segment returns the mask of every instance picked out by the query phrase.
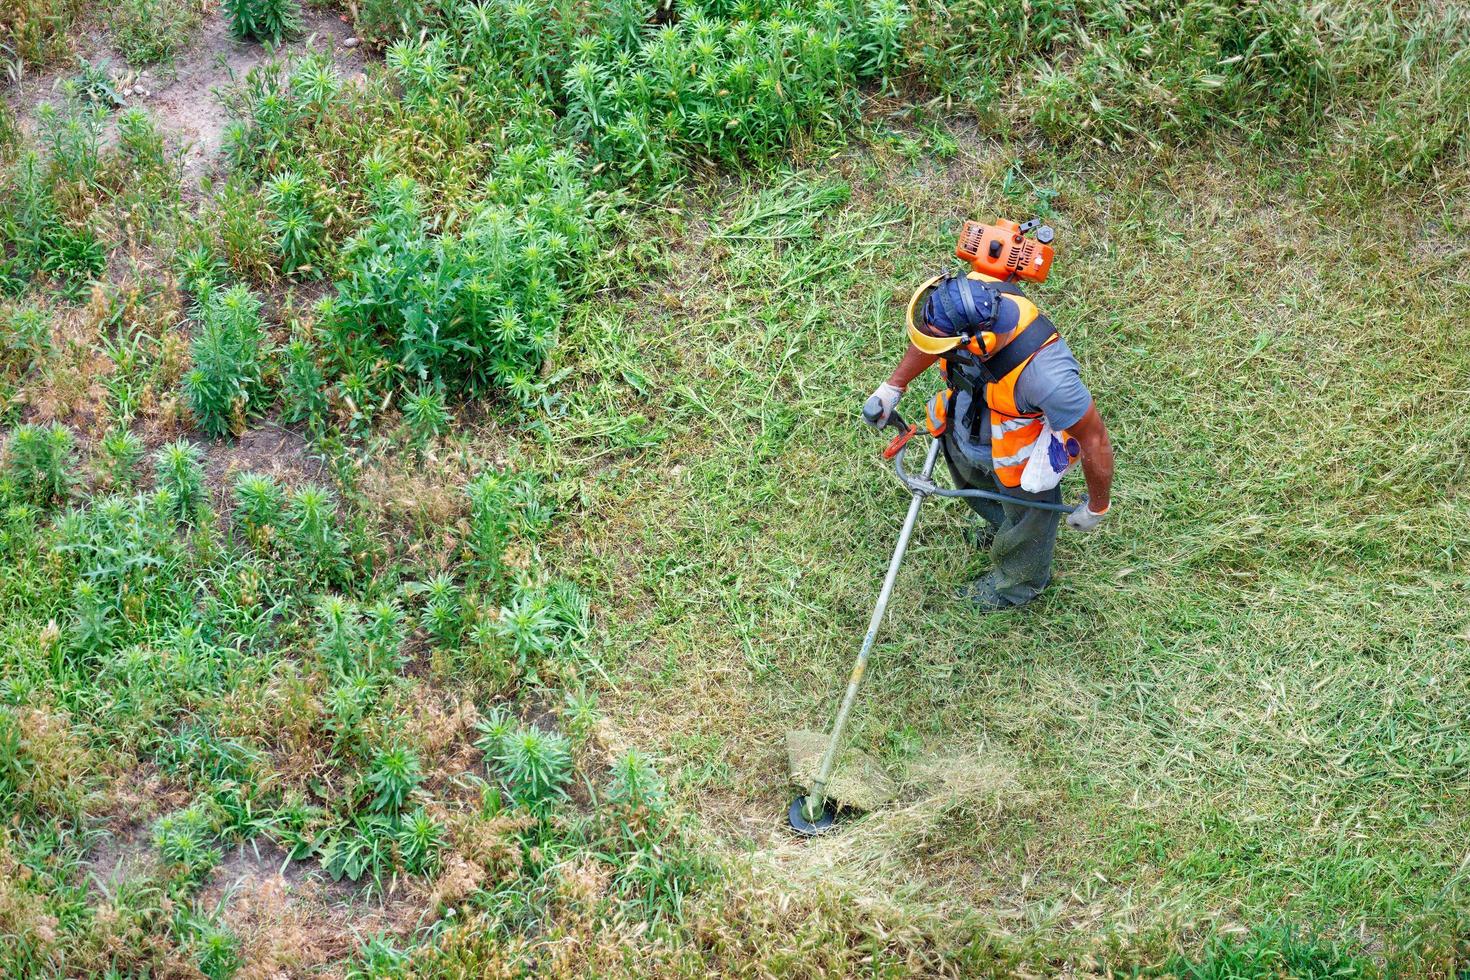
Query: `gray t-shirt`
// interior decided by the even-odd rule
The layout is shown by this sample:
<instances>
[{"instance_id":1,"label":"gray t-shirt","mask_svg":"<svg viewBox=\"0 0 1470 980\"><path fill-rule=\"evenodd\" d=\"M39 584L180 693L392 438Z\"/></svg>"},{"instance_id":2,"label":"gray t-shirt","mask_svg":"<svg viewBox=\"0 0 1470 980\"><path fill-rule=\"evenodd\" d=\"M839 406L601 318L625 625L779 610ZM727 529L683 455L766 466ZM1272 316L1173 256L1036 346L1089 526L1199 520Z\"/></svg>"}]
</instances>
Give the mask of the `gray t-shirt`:
<instances>
[{"instance_id":1,"label":"gray t-shirt","mask_svg":"<svg viewBox=\"0 0 1470 980\"><path fill-rule=\"evenodd\" d=\"M1080 366L1064 339L1059 337L1056 342L1039 351L1021 373L1016 385L1016 405L1023 413L1041 412L1054 431L1065 429L1077 423L1092 404L1092 396L1080 378ZM979 414L981 421L975 441L964 438L965 433L955 430L965 455L988 466L991 458L989 412L982 409ZM957 390L949 417L957 422L965 417L969 409L969 394Z\"/></svg>"}]
</instances>

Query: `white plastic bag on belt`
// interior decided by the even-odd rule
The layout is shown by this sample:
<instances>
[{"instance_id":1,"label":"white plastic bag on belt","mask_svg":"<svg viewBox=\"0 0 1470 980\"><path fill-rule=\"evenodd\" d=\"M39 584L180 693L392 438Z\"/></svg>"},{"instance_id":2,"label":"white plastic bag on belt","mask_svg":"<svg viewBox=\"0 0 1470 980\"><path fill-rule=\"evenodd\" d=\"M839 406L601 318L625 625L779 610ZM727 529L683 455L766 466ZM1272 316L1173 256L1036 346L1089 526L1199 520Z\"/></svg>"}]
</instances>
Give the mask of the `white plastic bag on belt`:
<instances>
[{"instance_id":1,"label":"white plastic bag on belt","mask_svg":"<svg viewBox=\"0 0 1470 980\"><path fill-rule=\"evenodd\" d=\"M1023 491L1037 493L1049 490L1057 486L1067 471L1080 456L1080 443L1065 431L1056 434L1043 419L1043 429L1034 443L1021 476L1020 486Z\"/></svg>"}]
</instances>

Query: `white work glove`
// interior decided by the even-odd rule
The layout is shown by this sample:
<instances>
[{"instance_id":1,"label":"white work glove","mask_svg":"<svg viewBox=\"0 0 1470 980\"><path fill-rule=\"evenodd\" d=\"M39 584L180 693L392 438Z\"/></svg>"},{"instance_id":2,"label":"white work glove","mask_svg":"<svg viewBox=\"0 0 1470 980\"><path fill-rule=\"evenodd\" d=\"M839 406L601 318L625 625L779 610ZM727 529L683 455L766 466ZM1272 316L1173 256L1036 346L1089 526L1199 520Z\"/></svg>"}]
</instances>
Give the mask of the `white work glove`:
<instances>
[{"instance_id":1,"label":"white work glove","mask_svg":"<svg viewBox=\"0 0 1470 980\"><path fill-rule=\"evenodd\" d=\"M1090 505L1084 502L1065 518L1067 525L1074 530L1081 532L1093 532L1100 526L1110 509L1110 506L1099 513L1091 509Z\"/></svg>"},{"instance_id":2,"label":"white work glove","mask_svg":"<svg viewBox=\"0 0 1470 980\"><path fill-rule=\"evenodd\" d=\"M881 429L887 422L890 416L896 408L905 390L884 381L873 393L864 404L864 417L873 427Z\"/></svg>"}]
</instances>

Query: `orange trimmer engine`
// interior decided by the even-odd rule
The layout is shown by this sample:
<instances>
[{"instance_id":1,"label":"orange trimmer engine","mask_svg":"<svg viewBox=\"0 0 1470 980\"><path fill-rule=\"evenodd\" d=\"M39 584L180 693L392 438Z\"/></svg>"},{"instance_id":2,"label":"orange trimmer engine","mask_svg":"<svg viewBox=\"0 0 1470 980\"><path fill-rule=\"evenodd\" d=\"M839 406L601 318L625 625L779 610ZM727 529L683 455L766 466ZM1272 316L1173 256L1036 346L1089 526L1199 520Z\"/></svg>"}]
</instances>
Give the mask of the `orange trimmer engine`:
<instances>
[{"instance_id":1,"label":"orange trimmer engine","mask_svg":"<svg viewBox=\"0 0 1470 980\"><path fill-rule=\"evenodd\" d=\"M1054 256L1053 229L1041 223L1038 217L1020 224L1003 218L989 225L976 221L966 221L960 233L956 250L957 257L970 263L974 271L1000 279L1020 279L1042 283L1047 278ZM1035 239L1026 237L1034 231Z\"/></svg>"}]
</instances>

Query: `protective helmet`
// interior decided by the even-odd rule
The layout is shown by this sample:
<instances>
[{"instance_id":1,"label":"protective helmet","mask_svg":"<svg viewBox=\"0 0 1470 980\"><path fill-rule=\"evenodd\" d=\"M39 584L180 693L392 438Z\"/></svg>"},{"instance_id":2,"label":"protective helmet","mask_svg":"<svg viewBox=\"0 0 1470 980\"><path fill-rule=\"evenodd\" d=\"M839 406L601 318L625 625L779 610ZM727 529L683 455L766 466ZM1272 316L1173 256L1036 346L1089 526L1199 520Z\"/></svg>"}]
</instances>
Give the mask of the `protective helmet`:
<instances>
[{"instance_id":1,"label":"protective helmet","mask_svg":"<svg viewBox=\"0 0 1470 980\"><path fill-rule=\"evenodd\" d=\"M911 299L907 315L909 338L918 349L931 354L943 354L994 326L998 310L1000 297L986 282L966 276L947 274L934 277L920 286Z\"/></svg>"}]
</instances>

